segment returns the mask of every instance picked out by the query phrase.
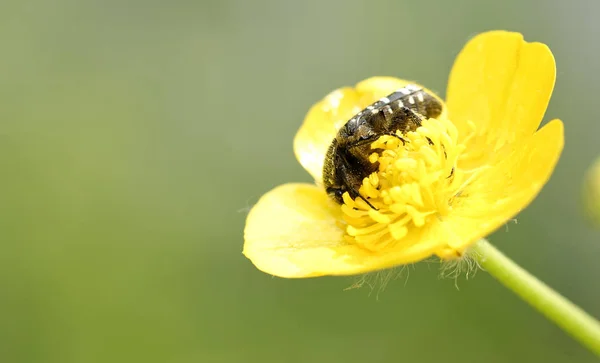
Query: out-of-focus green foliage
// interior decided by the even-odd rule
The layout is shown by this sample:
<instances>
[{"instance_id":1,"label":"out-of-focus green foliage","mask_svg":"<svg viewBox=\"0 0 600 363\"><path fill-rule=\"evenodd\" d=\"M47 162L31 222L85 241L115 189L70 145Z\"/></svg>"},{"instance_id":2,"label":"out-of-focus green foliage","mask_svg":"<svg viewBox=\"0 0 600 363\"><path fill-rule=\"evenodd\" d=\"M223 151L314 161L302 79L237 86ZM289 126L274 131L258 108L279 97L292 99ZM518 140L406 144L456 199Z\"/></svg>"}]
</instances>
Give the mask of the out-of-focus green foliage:
<instances>
[{"instance_id":1,"label":"out-of-focus green foliage","mask_svg":"<svg viewBox=\"0 0 600 363\"><path fill-rule=\"evenodd\" d=\"M582 200L585 214L590 222L594 225L599 226L600 224L600 157L591 164L585 175L582 191Z\"/></svg>"},{"instance_id":2,"label":"out-of-focus green foliage","mask_svg":"<svg viewBox=\"0 0 600 363\"><path fill-rule=\"evenodd\" d=\"M241 255L243 222L250 206L269 188L288 181L311 181L292 156L292 138L310 105L332 89L378 74L414 79L443 95L449 69L456 54L471 35L494 28L521 31L527 39L548 43L558 60L557 87L547 115L565 120L566 148L555 174L536 201L513 222L490 237L492 241L513 258L594 315L600 316L600 293L596 283L600 272L598 231L587 230L579 208L579 191L585 168L600 152L597 103L600 86L598 1L481 2L477 1L222 1L11 0L0 2L0 362L137 362L594 362L594 357L483 272L470 281L438 279L438 264L420 263L381 292L377 287L343 291L356 281L348 277L282 281L259 272Z\"/></svg>"}]
</instances>

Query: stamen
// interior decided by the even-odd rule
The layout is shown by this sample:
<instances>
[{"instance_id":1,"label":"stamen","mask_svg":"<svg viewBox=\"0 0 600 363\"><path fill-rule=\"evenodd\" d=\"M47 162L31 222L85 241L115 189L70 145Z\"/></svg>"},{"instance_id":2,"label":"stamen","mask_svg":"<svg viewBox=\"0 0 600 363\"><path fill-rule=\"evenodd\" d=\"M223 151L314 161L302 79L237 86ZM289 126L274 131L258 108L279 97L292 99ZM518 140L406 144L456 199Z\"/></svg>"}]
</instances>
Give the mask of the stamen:
<instances>
[{"instance_id":1,"label":"stamen","mask_svg":"<svg viewBox=\"0 0 600 363\"><path fill-rule=\"evenodd\" d=\"M371 251L379 251L397 246L415 229L424 228L433 221L442 219L451 212L453 203L463 194L463 190L476 178L483 169L466 170L460 169L458 163L465 151L465 145L459 142L458 131L450 121L445 119L427 119L417 130L404 133L398 132L394 135L383 135L370 145L375 151L369 157L370 162L379 164L378 170L365 179L359 191L361 196L353 199L346 192L343 197L344 203L342 209L346 225L347 240ZM476 133L473 125L473 129L464 140L469 141Z\"/></svg>"}]
</instances>

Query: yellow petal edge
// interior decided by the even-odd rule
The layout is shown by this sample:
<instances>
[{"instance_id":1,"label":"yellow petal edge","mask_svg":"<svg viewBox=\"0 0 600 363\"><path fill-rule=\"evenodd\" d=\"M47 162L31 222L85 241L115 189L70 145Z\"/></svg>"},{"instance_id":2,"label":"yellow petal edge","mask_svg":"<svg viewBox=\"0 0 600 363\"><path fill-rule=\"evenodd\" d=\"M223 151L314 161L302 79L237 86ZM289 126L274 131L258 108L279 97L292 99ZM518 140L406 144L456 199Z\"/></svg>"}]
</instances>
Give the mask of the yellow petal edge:
<instances>
[{"instance_id":1,"label":"yellow petal edge","mask_svg":"<svg viewBox=\"0 0 600 363\"><path fill-rule=\"evenodd\" d=\"M545 44L534 42L526 42L520 33L502 31L490 31L477 36L468 42L459 54L450 73L447 91L447 105L449 112L449 117L463 136L469 134L468 120L473 122L477 125L476 136L468 147L472 149L486 149L493 152L507 144L521 141L530 136L537 130L546 110L555 84L556 70L555 61L551 51Z\"/></svg>"},{"instance_id":2,"label":"yellow petal edge","mask_svg":"<svg viewBox=\"0 0 600 363\"><path fill-rule=\"evenodd\" d=\"M451 216L445 220L449 249L459 251L465 249L478 240L487 236L496 230L528 206L540 192L551 176L562 152L564 144L564 130L563 123L559 120L553 120L543 127L516 149L508 147L501 150L506 153L493 165L464 191L466 195L462 204L456 206ZM442 248L437 254L444 259L446 251Z\"/></svg>"},{"instance_id":3,"label":"yellow petal edge","mask_svg":"<svg viewBox=\"0 0 600 363\"><path fill-rule=\"evenodd\" d=\"M313 277L327 275L351 275L393 266L399 264L417 261L430 256L438 245L435 241L415 243L401 253L375 254L344 241L344 229L338 224L341 219L339 206L330 201L321 188L308 184L284 184L265 194L253 208L247 218L245 233L244 255L250 259L258 269L273 275L289 278Z\"/></svg>"}]
</instances>

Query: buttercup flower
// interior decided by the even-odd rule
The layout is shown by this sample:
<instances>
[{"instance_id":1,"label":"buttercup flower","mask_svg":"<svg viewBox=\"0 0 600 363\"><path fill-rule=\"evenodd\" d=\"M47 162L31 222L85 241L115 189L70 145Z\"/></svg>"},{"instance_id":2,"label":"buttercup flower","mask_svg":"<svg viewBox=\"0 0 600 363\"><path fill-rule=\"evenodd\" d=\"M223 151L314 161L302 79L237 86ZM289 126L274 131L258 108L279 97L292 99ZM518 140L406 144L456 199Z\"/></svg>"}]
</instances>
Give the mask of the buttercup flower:
<instances>
[{"instance_id":1,"label":"buttercup flower","mask_svg":"<svg viewBox=\"0 0 600 363\"><path fill-rule=\"evenodd\" d=\"M388 77L375 77L332 92L311 108L294 140L294 152L302 166L314 177L316 185L295 183L281 185L264 195L252 209L247 218L243 253L262 271L278 276L292 278L357 274L415 262L434 255L446 260L461 256L470 245L500 227L529 204L548 180L563 149L563 126L561 120L553 120L538 130L553 89L555 78L555 63L551 52L545 44L525 42L520 34L502 31L482 33L468 42L456 60L449 78L446 103L440 116L423 121L418 129L401 135L404 142L397 137L385 135L373 142L370 161L379 165L379 169L364 180L358 197L353 199L346 192L342 206L330 198L323 189L323 165L326 152L340 127L366 106L412 82Z\"/></svg>"}]
</instances>

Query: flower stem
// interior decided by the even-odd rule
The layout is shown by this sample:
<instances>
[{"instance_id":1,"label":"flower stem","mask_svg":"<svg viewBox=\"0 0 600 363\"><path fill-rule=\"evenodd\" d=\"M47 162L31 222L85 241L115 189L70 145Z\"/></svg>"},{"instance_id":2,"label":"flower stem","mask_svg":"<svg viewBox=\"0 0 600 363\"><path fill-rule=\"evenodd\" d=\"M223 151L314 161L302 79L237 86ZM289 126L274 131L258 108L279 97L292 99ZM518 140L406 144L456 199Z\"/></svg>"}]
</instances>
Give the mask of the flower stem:
<instances>
[{"instance_id":1,"label":"flower stem","mask_svg":"<svg viewBox=\"0 0 600 363\"><path fill-rule=\"evenodd\" d=\"M498 250L486 240L482 239L473 245L469 254L476 259L480 266L506 287L510 289L590 350L600 357L600 322L522 268Z\"/></svg>"}]
</instances>

